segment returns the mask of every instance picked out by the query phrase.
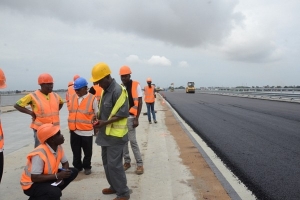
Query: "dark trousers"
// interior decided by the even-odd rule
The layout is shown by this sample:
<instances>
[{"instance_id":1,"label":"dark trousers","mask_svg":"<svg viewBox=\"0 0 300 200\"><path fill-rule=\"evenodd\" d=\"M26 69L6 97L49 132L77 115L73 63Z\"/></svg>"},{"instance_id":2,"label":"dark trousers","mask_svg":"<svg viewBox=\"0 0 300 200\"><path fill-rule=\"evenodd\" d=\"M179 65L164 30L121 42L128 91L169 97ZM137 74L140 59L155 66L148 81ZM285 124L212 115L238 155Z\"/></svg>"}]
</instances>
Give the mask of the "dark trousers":
<instances>
[{"instance_id":1,"label":"dark trousers","mask_svg":"<svg viewBox=\"0 0 300 200\"><path fill-rule=\"evenodd\" d=\"M57 185L59 186L52 186L51 183L55 182L53 181L49 182L37 183L33 183L31 187L29 189L25 190L24 191L25 194L30 197L29 200L60 200L60 198L62 195L62 191L66 186L67 188L68 184L76 178L78 174L78 170L74 168L70 168L70 169L72 172L70 177L66 179L63 179L63 184Z\"/></svg>"},{"instance_id":2,"label":"dark trousers","mask_svg":"<svg viewBox=\"0 0 300 200\"><path fill-rule=\"evenodd\" d=\"M116 192L117 197L129 197L129 189L127 186L127 180L123 165L122 158L123 160L123 153L124 145L115 145L111 146L102 146L102 158L104 170L105 170L106 178L109 184L111 189L115 190Z\"/></svg>"},{"instance_id":3,"label":"dark trousers","mask_svg":"<svg viewBox=\"0 0 300 200\"><path fill-rule=\"evenodd\" d=\"M70 131L70 141L71 147L73 154L73 161L72 163L74 167L81 171L83 168L86 169L91 169L92 147L93 149L93 136L81 136L77 135L74 131ZM82 149L84 153L84 157L82 162L81 159Z\"/></svg>"},{"instance_id":4,"label":"dark trousers","mask_svg":"<svg viewBox=\"0 0 300 200\"><path fill-rule=\"evenodd\" d=\"M4 160L3 152L0 152L0 182L1 184L2 174L3 174Z\"/></svg>"}]
</instances>

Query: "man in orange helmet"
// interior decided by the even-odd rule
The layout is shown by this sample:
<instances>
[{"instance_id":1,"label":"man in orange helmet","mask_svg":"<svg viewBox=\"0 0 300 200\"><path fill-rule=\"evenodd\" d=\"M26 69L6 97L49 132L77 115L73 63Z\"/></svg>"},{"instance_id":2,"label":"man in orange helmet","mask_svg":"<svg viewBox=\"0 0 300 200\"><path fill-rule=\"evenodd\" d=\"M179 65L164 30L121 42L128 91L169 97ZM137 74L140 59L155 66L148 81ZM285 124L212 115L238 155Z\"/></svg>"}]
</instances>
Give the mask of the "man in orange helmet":
<instances>
[{"instance_id":1,"label":"man in orange helmet","mask_svg":"<svg viewBox=\"0 0 300 200\"><path fill-rule=\"evenodd\" d=\"M151 124L151 113L155 124L156 122L157 124L156 116L154 108L155 100L155 88L152 84L152 80L151 78L147 78L147 86L144 87L144 96L145 94L144 100L146 104L147 108L147 112L149 124Z\"/></svg>"},{"instance_id":2,"label":"man in orange helmet","mask_svg":"<svg viewBox=\"0 0 300 200\"><path fill-rule=\"evenodd\" d=\"M139 83L139 82L131 80L131 69L127 66L122 66L119 71L119 75L121 76L121 80L124 87L125 86L128 94L129 106L129 114L130 114L127 121L128 131L128 136L132 150L133 153L136 160L137 168L135 172L136 174L140 175L144 173L143 162L139 148L136 138L136 129L135 129L139 124L139 118L142 107L142 97L143 95L141 87ZM124 160L124 164L123 166L125 171L131 167L131 159L129 153L128 146L128 142L127 142L124 147L123 154Z\"/></svg>"},{"instance_id":3,"label":"man in orange helmet","mask_svg":"<svg viewBox=\"0 0 300 200\"><path fill-rule=\"evenodd\" d=\"M34 133L35 144L34 147L37 147L40 143L36 135L38 127L46 123L51 123L57 127L60 123L59 114L59 110L62 108L64 103L61 97L57 93L53 92L53 79L51 75L46 73L44 73L38 76L38 83L42 89L36 90L36 91L26 95L17 101L14 107L19 111L26 114L30 115L32 118L32 122L30 126L33 129ZM31 110L26 108L27 104L31 106Z\"/></svg>"},{"instance_id":4,"label":"man in orange helmet","mask_svg":"<svg viewBox=\"0 0 300 200\"><path fill-rule=\"evenodd\" d=\"M40 126L37 131L37 136L41 144L31 152L27 156L27 163L21 176L20 183L24 193L32 199L59 199L62 195L62 190L66 187L76 178L78 174L78 170L74 168L70 168L68 161L66 157L63 149L61 145L64 143L64 138L60 130L60 126L56 126L49 123L47 123ZM63 168L59 168L60 162L62 167ZM76 200L76 197L72 198Z\"/></svg>"},{"instance_id":5,"label":"man in orange helmet","mask_svg":"<svg viewBox=\"0 0 300 200\"><path fill-rule=\"evenodd\" d=\"M65 96L67 105L67 107L69 111L70 103L69 105L69 101L71 98L73 94L74 96L75 92L75 91L73 87L74 83L75 80L79 78L81 76L77 75L74 75L73 80L72 82L71 80L68 84L68 88L66 94L66 98Z\"/></svg>"},{"instance_id":6,"label":"man in orange helmet","mask_svg":"<svg viewBox=\"0 0 300 200\"><path fill-rule=\"evenodd\" d=\"M0 122L0 184L1 182L3 172L4 160L3 152L4 142L4 137L2 128L1 119ZM4 73L0 67L0 89L6 88L6 78Z\"/></svg>"}]
</instances>

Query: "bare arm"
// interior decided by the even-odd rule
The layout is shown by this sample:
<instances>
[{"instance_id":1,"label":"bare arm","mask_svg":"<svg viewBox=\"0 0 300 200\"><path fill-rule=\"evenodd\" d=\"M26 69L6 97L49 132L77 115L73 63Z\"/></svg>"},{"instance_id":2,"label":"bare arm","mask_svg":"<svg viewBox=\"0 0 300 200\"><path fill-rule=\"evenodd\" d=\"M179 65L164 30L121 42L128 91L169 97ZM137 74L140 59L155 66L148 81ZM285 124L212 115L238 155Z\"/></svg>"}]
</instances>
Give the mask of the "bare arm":
<instances>
[{"instance_id":1,"label":"bare arm","mask_svg":"<svg viewBox=\"0 0 300 200\"><path fill-rule=\"evenodd\" d=\"M36 116L34 112L24 107L22 107L17 104L15 104L14 107L15 108L19 111L21 112L32 116L33 120L35 120Z\"/></svg>"}]
</instances>

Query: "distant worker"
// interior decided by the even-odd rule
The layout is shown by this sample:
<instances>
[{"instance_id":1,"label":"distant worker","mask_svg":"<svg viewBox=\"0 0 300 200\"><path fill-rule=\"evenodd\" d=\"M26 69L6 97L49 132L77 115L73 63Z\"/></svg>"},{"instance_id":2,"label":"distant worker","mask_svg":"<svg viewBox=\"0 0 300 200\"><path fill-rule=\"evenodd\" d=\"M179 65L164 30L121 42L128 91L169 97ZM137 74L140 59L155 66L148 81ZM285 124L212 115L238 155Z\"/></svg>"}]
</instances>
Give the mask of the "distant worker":
<instances>
[{"instance_id":1,"label":"distant worker","mask_svg":"<svg viewBox=\"0 0 300 200\"><path fill-rule=\"evenodd\" d=\"M4 160L3 152L4 148L4 136L2 128L1 119L0 120L0 184L1 182L2 176L3 174ZM6 78L4 73L2 69L0 67L0 89L2 89L6 88Z\"/></svg>"},{"instance_id":2,"label":"distant worker","mask_svg":"<svg viewBox=\"0 0 300 200\"><path fill-rule=\"evenodd\" d=\"M73 154L73 166L79 170L77 171L86 170L83 172L87 175L91 174L91 163L93 143L93 134L94 134L92 121L93 117L97 115L98 109L98 102L93 94L88 93L88 82L82 77L80 77L74 81L74 89L77 95L73 95L70 100L70 106L69 111L68 124L70 132L70 141L71 147ZM84 154L83 161L81 159L82 149Z\"/></svg>"},{"instance_id":3,"label":"distant worker","mask_svg":"<svg viewBox=\"0 0 300 200\"><path fill-rule=\"evenodd\" d=\"M137 164L137 168L135 172L135 173L139 175L144 173L143 162L140 151L137 141L136 136L136 129L135 129L139 124L139 118L142 107L142 101L143 93L140 85L139 82L131 80L131 69L127 66L122 66L120 69L119 73L121 77L121 80L123 84L126 88L128 94L129 106L129 115L127 123L128 129L128 137L130 142L131 148L135 158ZM128 143L129 142L127 142L124 147L123 154L124 160L124 164L123 166L125 171L131 167L131 159L129 154Z\"/></svg>"},{"instance_id":4,"label":"distant worker","mask_svg":"<svg viewBox=\"0 0 300 200\"><path fill-rule=\"evenodd\" d=\"M102 160L106 178L110 186L102 190L102 194L115 194L116 192L117 198L114 200L126 200L130 198L129 189L127 186L127 180L125 172L123 168L122 158L124 146L128 140L127 131L128 133L127 122L127 118L129 115L129 107L127 92L125 88L117 83L111 76L111 71L109 67L106 63L98 63L93 67L91 80L94 84L98 84L104 91L100 99L99 106L99 111L97 117L98 118L92 121L96 124L94 127L98 127L99 131L95 142L102 148Z\"/></svg>"},{"instance_id":5,"label":"distant worker","mask_svg":"<svg viewBox=\"0 0 300 200\"><path fill-rule=\"evenodd\" d=\"M152 84L152 80L151 78L147 78L147 82L148 86L145 86L144 89L144 96L145 94L144 100L146 104L147 108L147 110L148 120L150 124L152 123L151 120L151 113L154 123L157 123L156 118L155 109L154 111L155 97L155 88Z\"/></svg>"},{"instance_id":6,"label":"distant worker","mask_svg":"<svg viewBox=\"0 0 300 200\"><path fill-rule=\"evenodd\" d=\"M93 96L94 94L96 98L99 102L100 100L100 99L103 89L98 85L97 84L93 85L89 90L89 93L93 94Z\"/></svg>"},{"instance_id":7,"label":"distant worker","mask_svg":"<svg viewBox=\"0 0 300 200\"><path fill-rule=\"evenodd\" d=\"M33 130L34 134L35 143L34 147L37 147L40 143L37 138L36 133L39 126L46 123L50 123L56 126L60 125L59 111L63 106L64 103L61 97L57 93L53 92L53 79L51 75L46 73L44 73L38 76L38 83L42 89L36 90L36 91L26 95L22 98L18 100L14 106L17 110L23 113L30 115L32 118L32 122L30 126ZM25 107L29 105L31 106L31 111Z\"/></svg>"},{"instance_id":8,"label":"distant worker","mask_svg":"<svg viewBox=\"0 0 300 200\"><path fill-rule=\"evenodd\" d=\"M78 174L78 170L74 168L69 168L69 164L61 144L65 143L64 142L64 138L60 131L60 126L55 126L52 124L43 124L38 128L37 132L37 136L41 143L40 145L27 155L27 163L21 176L20 183L24 193L32 199L53 199L58 200L62 195L62 190L66 187L76 178ZM58 169L61 162L62 168Z\"/></svg>"},{"instance_id":9,"label":"distant worker","mask_svg":"<svg viewBox=\"0 0 300 200\"><path fill-rule=\"evenodd\" d=\"M68 110L69 110L69 100L71 97L71 96L75 94L75 91L73 87L74 83L75 80L81 76L78 75L74 75L73 80L74 81L70 81L68 84L68 88L66 93L66 97L64 98L66 98L66 102Z\"/></svg>"}]
</instances>

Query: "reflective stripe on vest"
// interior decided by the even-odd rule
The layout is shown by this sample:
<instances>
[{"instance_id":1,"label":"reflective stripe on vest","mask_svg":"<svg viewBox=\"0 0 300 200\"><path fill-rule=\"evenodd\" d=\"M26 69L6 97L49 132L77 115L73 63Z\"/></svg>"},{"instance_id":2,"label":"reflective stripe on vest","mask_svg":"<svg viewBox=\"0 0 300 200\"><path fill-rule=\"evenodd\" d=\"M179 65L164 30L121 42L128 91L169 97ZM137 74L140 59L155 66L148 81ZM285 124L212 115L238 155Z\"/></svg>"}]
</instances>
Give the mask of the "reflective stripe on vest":
<instances>
[{"instance_id":1,"label":"reflective stripe on vest","mask_svg":"<svg viewBox=\"0 0 300 200\"><path fill-rule=\"evenodd\" d=\"M33 183L31 179L31 171L32 167L31 158L36 155L40 155L39 156L44 162L44 168L42 174L53 174L57 173L60 162L63 156L63 150L61 146L59 145L57 149L56 155L56 159L55 157L46 144L41 144L30 153L28 154L27 159L27 164L25 167L21 177L20 183L23 190L26 190L30 188Z\"/></svg>"},{"instance_id":2,"label":"reflective stripe on vest","mask_svg":"<svg viewBox=\"0 0 300 200\"><path fill-rule=\"evenodd\" d=\"M129 112L133 114L135 116L137 116L138 110L138 106L139 102L138 97L137 88L139 83L136 81L132 81L132 85L131 92L134 105L135 106L132 106L129 110Z\"/></svg>"},{"instance_id":3,"label":"reflective stripe on vest","mask_svg":"<svg viewBox=\"0 0 300 200\"><path fill-rule=\"evenodd\" d=\"M74 89L73 85L71 86L69 86L67 91L66 94L66 101L68 110L69 110L70 102L70 98L71 100L72 96L76 94L75 90Z\"/></svg>"},{"instance_id":4,"label":"reflective stripe on vest","mask_svg":"<svg viewBox=\"0 0 300 200\"><path fill-rule=\"evenodd\" d=\"M77 95L73 95L71 100L70 103L70 107L68 121L68 125L70 130L81 130L85 131L89 130L93 130L93 126L91 122L92 119L94 115L93 104L95 97L95 96L89 93L88 93L86 97L81 101L80 105L78 105L78 97Z\"/></svg>"},{"instance_id":5,"label":"reflective stripe on vest","mask_svg":"<svg viewBox=\"0 0 300 200\"><path fill-rule=\"evenodd\" d=\"M105 131L106 135L117 137L122 137L127 134L128 130L127 123L127 118L124 118L120 120L107 125L106 124L106 129ZM121 84L122 92L120 96L114 106L112 110L108 119L108 120L117 113L117 112L123 105L128 97L127 90ZM100 105L101 105L102 95L103 97L103 93L102 91L101 98L99 104ZM100 107L99 110L98 115L100 112Z\"/></svg>"},{"instance_id":6,"label":"reflective stripe on vest","mask_svg":"<svg viewBox=\"0 0 300 200\"><path fill-rule=\"evenodd\" d=\"M154 86L151 86L151 89L149 86L145 86L144 88L144 92L145 96L144 101L147 103L153 103L155 101L154 92Z\"/></svg>"},{"instance_id":7,"label":"reflective stripe on vest","mask_svg":"<svg viewBox=\"0 0 300 200\"><path fill-rule=\"evenodd\" d=\"M34 111L36 117L35 121L32 122L30 127L36 130L37 130L37 128L43 124L47 123L51 123L54 125L58 125L60 124L59 119L59 98L57 94L53 92L49 93L49 100L47 100L43 93L42 93L38 90L33 93L31 93L31 96L35 102L37 106L37 111Z\"/></svg>"}]
</instances>

